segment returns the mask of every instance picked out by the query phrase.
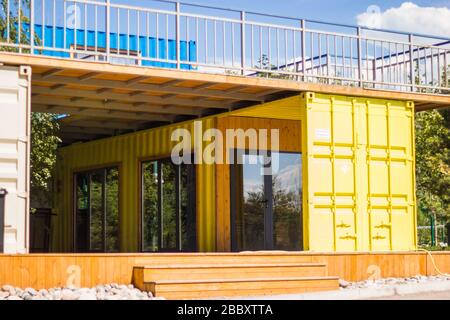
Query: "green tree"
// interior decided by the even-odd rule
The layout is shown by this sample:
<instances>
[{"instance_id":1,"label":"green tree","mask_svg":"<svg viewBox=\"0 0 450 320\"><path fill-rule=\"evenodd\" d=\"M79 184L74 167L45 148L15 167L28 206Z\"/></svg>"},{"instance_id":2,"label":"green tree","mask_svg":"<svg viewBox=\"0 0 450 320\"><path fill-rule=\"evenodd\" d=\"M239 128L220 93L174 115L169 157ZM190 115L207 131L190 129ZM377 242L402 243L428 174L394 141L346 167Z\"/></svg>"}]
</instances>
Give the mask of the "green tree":
<instances>
[{"instance_id":1,"label":"green tree","mask_svg":"<svg viewBox=\"0 0 450 320\"><path fill-rule=\"evenodd\" d=\"M4 42L16 43L18 39L19 33L19 15L21 24L20 41L21 44L29 44L29 34L24 30L23 25L30 23L30 19L25 13L25 11L29 11L30 5L30 0L10 0L8 6L8 0L0 0L0 6L3 13L0 17L0 38L1 42L6 43ZM2 46L0 51L8 51L17 52L19 49L11 46ZM18 11L19 5L19 1L21 5L20 16ZM29 53L28 48L22 52ZM35 41L39 43L38 36ZM8 17L8 11L9 13L9 20Z\"/></svg>"},{"instance_id":2,"label":"green tree","mask_svg":"<svg viewBox=\"0 0 450 320\"><path fill-rule=\"evenodd\" d=\"M444 224L450 221L450 131L450 109L439 111L435 110L420 112L416 114L416 175L418 210L418 221L419 225L429 225L431 216L435 218L439 223Z\"/></svg>"},{"instance_id":3,"label":"green tree","mask_svg":"<svg viewBox=\"0 0 450 320\"><path fill-rule=\"evenodd\" d=\"M256 69L272 71L274 72L260 72L258 73L258 77L263 77L277 79L294 80L296 76L288 74L283 74L279 72L294 72L295 70L295 64L292 66L285 66L281 67L280 65L279 71L276 65L272 64L269 60L269 59L268 55L264 54L263 54L261 58L257 60L257 64L253 67Z\"/></svg>"},{"instance_id":4,"label":"green tree","mask_svg":"<svg viewBox=\"0 0 450 320\"><path fill-rule=\"evenodd\" d=\"M30 157L31 175L30 179L31 185L31 196L32 206L51 206L51 179L57 159L57 149L61 141L58 135L60 129L55 115L51 114L33 112L31 115L31 152Z\"/></svg>"}]
</instances>

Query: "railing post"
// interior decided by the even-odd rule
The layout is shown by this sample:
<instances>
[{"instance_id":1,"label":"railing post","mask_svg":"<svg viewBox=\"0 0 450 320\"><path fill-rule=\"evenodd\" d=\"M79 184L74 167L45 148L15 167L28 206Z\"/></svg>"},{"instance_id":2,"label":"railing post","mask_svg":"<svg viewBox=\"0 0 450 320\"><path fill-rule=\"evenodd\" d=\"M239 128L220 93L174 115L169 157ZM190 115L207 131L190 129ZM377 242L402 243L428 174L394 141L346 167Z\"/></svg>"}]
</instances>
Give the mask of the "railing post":
<instances>
[{"instance_id":1,"label":"railing post","mask_svg":"<svg viewBox=\"0 0 450 320\"><path fill-rule=\"evenodd\" d=\"M34 54L35 38L35 7L34 0L30 0L30 38L31 54ZM45 25L44 20L42 23L42 28L44 31ZM22 21L17 22L20 24L21 22ZM19 40L19 45L20 43L20 38ZM44 42L44 39L41 40ZM44 46L44 44L41 45Z\"/></svg>"},{"instance_id":2,"label":"railing post","mask_svg":"<svg viewBox=\"0 0 450 320\"><path fill-rule=\"evenodd\" d=\"M110 39L111 23L111 4L110 0L106 0L106 18L105 16L106 22L106 49L106 61L110 62L111 43ZM116 48L118 49L117 51L118 55L120 51L120 48ZM120 32L117 33L120 34Z\"/></svg>"},{"instance_id":3,"label":"railing post","mask_svg":"<svg viewBox=\"0 0 450 320\"><path fill-rule=\"evenodd\" d=\"M411 91L414 92L415 90L415 84L414 69L413 58L414 60L413 45L413 36L411 33L409 36L409 40L410 62L410 70L409 70L411 82Z\"/></svg>"},{"instance_id":4,"label":"railing post","mask_svg":"<svg viewBox=\"0 0 450 320\"><path fill-rule=\"evenodd\" d=\"M180 62L181 58L181 47L180 40L181 42L180 31L180 3L178 2L176 2L176 53L177 69L180 69L181 66Z\"/></svg>"},{"instance_id":5,"label":"railing post","mask_svg":"<svg viewBox=\"0 0 450 320\"><path fill-rule=\"evenodd\" d=\"M364 86L362 72L362 46L361 29L359 26L357 29L357 41L358 59L358 72L359 86L362 88Z\"/></svg>"},{"instance_id":6,"label":"railing post","mask_svg":"<svg viewBox=\"0 0 450 320\"><path fill-rule=\"evenodd\" d=\"M306 22L303 18L301 21L301 25L302 43L302 67L303 81L307 82L306 81L306 29L305 31L306 26Z\"/></svg>"},{"instance_id":7,"label":"railing post","mask_svg":"<svg viewBox=\"0 0 450 320\"><path fill-rule=\"evenodd\" d=\"M447 58L448 50L445 50L444 53L444 87L449 87L449 83L448 74L449 71L447 63ZM450 238L450 233L449 236Z\"/></svg>"},{"instance_id":8,"label":"railing post","mask_svg":"<svg viewBox=\"0 0 450 320\"><path fill-rule=\"evenodd\" d=\"M244 75L245 75L245 69L246 51L246 42L245 44L246 38L246 28L245 24L246 19L246 15L245 11L242 11L241 14L241 69L242 67L241 74Z\"/></svg>"}]
</instances>

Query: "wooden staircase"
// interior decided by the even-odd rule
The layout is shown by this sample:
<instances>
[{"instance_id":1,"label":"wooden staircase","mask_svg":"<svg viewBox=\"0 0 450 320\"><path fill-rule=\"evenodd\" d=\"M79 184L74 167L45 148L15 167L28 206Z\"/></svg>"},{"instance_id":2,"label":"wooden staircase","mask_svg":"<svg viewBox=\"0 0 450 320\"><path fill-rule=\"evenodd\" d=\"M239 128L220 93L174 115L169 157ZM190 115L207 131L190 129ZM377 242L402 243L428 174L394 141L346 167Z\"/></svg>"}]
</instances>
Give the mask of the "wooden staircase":
<instances>
[{"instance_id":1,"label":"wooden staircase","mask_svg":"<svg viewBox=\"0 0 450 320\"><path fill-rule=\"evenodd\" d=\"M338 278L328 276L327 264L306 262L286 262L269 259L264 263L244 262L245 259L234 259L232 263L226 259L222 263L219 255L207 263L189 264L183 263L134 267L133 276L134 285L139 289L152 292L157 297L163 297L167 299L195 299L223 297L254 296L280 294L300 293L318 291L329 291L339 289Z\"/></svg>"}]
</instances>

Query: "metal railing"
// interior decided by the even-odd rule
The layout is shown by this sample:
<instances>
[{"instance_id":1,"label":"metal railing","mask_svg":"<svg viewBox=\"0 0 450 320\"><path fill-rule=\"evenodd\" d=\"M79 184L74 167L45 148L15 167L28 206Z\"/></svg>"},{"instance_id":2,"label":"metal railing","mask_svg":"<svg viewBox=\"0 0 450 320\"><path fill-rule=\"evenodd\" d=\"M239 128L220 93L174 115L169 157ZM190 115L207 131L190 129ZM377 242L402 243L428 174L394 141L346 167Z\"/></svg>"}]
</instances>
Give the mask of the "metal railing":
<instances>
[{"instance_id":1,"label":"metal railing","mask_svg":"<svg viewBox=\"0 0 450 320\"><path fill-rule=\"evenodd\" d=\"M443 94L450 94L450 39L382 30L378 30L300 19L165 1L105 0L10 0L4 1L0 13L0 50L37 55L47 55L59 58L94 60L110 63L135 64L151 67L161 67L215 73L276 78L281 79L389 90Z\"/></svg>"}]
</instances>

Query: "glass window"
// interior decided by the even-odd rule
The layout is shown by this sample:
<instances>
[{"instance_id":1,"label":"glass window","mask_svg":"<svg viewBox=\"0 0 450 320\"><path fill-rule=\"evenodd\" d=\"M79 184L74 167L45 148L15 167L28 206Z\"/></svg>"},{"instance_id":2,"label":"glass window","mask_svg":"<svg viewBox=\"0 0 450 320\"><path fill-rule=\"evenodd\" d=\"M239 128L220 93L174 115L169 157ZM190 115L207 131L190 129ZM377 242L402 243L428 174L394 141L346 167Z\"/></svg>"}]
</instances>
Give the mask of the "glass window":
<instances>
[{"instance_id":1,"label":"glass window","mask_svg":"<svg viewBox=\"0 0 450 320\"><path fill-rule=\"evenodd\" d=\"M82 172L75 174L76 218L76 252L115 252L119 251L119 172L117 168L109 168L86 172Z\"/></svg>"},{"instance_id":2,"label":"glass window","mask_svg":"<svg viewBox=\"0 0 450 320\"><path fill-rule=\"evenodd\" d=\"M195 205L195 169L194 165L174 165L170 159L153 161L142 163L142 250L148 252L171 251L195 251L196 245L195 216L196 214Z\"/></svg>"},{"instance_id":3,"label":"glass window","mask_svg":"<svg viewBox=\"0 0 450 320\"><path fill-rule=\"evenodd\" d=\"M277 162L277 170L273 173L272 180L273 213L274 227L274 245L277 250L294 251L300 249L302 229L301 219L302 205L302 182L301 178L302 162L300 154L288 153L283 153L276 156Z\"/></svg>"},{"instance_id":4,"label":"glass window","mask_svg":"<svg viewBox=\"0 0 450 320\"><path fill-rule=\"evenodd\" d=\"M142 169L142 210L143 222L142 220L143 228L143 247L144 251L158 251L159 228L158 227L159 223L158 218L159 207L158 196L159 192L158 187L159 185L158 162L148 162L143 164Z\"/></svg>"}]
</instances>

